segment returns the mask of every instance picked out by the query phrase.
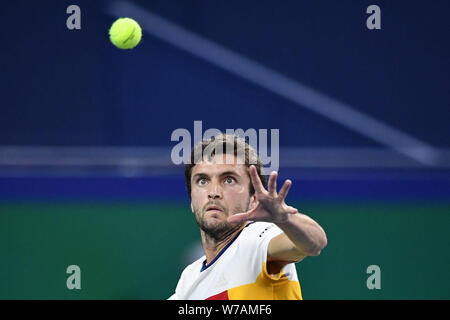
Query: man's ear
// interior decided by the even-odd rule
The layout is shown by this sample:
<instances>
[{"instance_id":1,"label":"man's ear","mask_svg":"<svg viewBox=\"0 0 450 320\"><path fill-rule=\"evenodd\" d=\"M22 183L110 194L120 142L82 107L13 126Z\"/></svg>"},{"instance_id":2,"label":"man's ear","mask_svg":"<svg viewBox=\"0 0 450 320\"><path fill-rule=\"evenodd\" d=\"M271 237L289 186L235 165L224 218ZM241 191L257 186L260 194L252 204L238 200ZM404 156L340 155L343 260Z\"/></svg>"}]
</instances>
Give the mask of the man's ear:
<instances>
[{"instance_id":1,"label":"man's ear","mask_svg":"<svg viewBox=\"0 0 450 320\"><path fill-rule=\"evenodd\" d=\"M194 213L192 202L192 200L190 204L192 213Z\"/></svg>"}]
</instances>

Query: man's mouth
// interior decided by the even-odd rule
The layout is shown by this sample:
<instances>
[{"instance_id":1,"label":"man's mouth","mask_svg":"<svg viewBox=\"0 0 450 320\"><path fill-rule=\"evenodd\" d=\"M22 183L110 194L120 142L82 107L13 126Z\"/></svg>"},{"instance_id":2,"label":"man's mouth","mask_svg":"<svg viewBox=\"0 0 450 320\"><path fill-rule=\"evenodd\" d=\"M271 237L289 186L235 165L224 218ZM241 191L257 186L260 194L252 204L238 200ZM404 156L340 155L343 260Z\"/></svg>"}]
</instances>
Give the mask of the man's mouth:
<instances>
[{"instance_id":1,"label":"man's mouth","mask_svg":"<svg viewBox=\"0 0 450 320\"><path fill-rule=\"evenodd\" d=\"M218 211L222 212L223 210L218 206L215 205L211 205L206 208L206 212L213 211Z\"/></svg>"}]
</instances>

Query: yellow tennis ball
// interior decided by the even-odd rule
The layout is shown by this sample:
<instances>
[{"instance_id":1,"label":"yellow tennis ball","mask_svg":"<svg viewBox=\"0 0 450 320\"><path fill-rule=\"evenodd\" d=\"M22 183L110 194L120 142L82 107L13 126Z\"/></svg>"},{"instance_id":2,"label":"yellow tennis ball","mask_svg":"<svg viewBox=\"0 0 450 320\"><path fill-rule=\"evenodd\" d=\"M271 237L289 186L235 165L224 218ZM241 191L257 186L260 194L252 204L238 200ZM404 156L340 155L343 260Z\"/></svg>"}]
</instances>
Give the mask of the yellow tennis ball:
<instances>
[{"instance_id":1,"label":"yellow tennis ball","mask_svg":"<svg viewBox=\"0 0 450 320\"><path fill-rule=\"evenodd\" d=\"M109 30L110 41L117 47L121 49L131 49L135 47L140 42L142 35L142 30L138 23L134 20L130 18L119 18L112 24Z\"/></svg>"}]
</instances>

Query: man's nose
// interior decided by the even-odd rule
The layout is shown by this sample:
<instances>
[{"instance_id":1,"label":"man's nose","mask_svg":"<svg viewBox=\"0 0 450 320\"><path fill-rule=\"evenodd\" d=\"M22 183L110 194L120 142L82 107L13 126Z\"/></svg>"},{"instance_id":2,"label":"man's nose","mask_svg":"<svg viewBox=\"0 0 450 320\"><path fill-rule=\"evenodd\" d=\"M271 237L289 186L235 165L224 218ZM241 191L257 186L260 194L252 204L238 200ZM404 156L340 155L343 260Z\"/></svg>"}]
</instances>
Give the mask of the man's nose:
<instances>
[{"instance_id":1,"label":"man's nose","mask_svg":"<svg viewBox=\"0 0 450 320\"><path fill-rule=\"evenodd\" d=\"M208 198L211 199L221 199L222 197L222 191L219 186L215 185L213 185L209 191L208 194Z\"/></svg>"}]
</instances>

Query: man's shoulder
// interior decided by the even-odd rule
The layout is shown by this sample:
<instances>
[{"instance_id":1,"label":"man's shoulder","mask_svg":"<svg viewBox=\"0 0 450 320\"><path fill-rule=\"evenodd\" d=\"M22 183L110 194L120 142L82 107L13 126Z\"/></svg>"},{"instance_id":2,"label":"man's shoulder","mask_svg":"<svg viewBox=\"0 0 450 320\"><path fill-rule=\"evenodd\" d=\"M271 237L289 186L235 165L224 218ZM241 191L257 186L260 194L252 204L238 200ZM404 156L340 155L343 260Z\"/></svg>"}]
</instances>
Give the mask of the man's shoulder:
<instances>
[{"instance_id":1,"label":"man's shoulder","mask_svg":"<svg viewBox=\"0 0 450 320\"><path fill-rule=\"evenodd\" d=\"M185 267L182 273L182 275L183 277L183 274L192 273L190 272L196 271L200 272L203 262L206 258L207 257L203 256L201 257Z\"/></svg>"},{"instance_id":2,"label":"man's shoulder","mask_svg":"<svg viewBox=\"0 0 450 320\"><path fill-rule=\"evenodd\" d=\"M250 237L262 238L269 234L270 233L275 232L279 232L280 229L273 223L265 222L251 222L244 228L244 232L245 236Z\"/></svg>"},{"instance_id":3,"label":"man's shoulder","mask_svg":"<svg viewBox=\"0 0 450 320\"><path fill-rule=\"evenodd\" d=\"M267 246L271 239L282 232L280 228L273 223L263 222L250 222L243 230L239 238L238 245L240 250L251 251L259 250L258 248L262 249Z\"/></svg>"}]
</instances>

